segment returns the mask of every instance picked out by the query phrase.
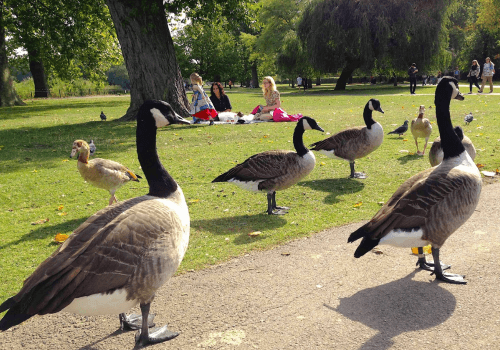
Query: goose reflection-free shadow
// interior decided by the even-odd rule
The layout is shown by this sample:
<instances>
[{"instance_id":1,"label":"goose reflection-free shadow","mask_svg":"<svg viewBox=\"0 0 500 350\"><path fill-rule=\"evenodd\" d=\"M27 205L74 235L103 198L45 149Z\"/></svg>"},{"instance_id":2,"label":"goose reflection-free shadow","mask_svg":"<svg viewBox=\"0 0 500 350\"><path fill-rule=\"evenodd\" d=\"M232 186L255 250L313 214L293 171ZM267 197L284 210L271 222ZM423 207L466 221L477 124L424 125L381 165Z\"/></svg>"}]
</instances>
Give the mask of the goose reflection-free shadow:
<instances>
[{"instance_id":1,"label":"goose reflection-free shadow","mask_svg":"<svg viewBox=\"0 0 500 350\"><path fill-rule=\"evenodd\" d=\"M314 190L326 192L330 192L331 193L324 198L324 203L331 204L337 203L340 201L337 197L344 194L353 193L361 191L365 187L364 183L356 179L348 178L335 178L333 179L324 179L311 181L307 181L299 183L300 185L304 185Z\"/></svg>"},{"instance_id":2,"label":"goose reflection-free shadow","mask_svg":"<svg viewBox=\"0 0 500 350\"><path fill-rule=\"evenodd\" d=\"M339 305L336 309L325 304L325 306L354 321L359 322L380 332L360 346L360 350L375 349L388 349L394 344L392 338L402 333L435 327L448 319L452 314L456 306L456 299L450 292L442 288L439 283L430 283L411 280L418 270L416 270L404 278L379 286L363 290L349 297L340 299Z\"/></svg>"},{"instance_id":3,"label":"goose reflection-free shadow","mask_svg":"<svg viewBox=\"0 0 500 350\"><path fill-rule=\"evenodd\" d=\"M403 165L409 162L410 161L414 161L422 158L422 156L418 155L416 153L414 154L408 154L404 156L398 158L398 161Z\"/></svg>"},{"instance_id":4,"label":"goose reflection-free shadow","mask_svg":"<svg viewBox=\"0 0 500 350\"><path fill-rule=\"evenodd\" d=\"M202 230L210 231L214 234L223 235L233 234L239 236L234 240L235 244L246 244L246 243L261 239L265 239L265 236L249 237L248 233L255 231L264 231L273 229L284 226L287 222L283 216L275 215L269 215L265 212L260 214L235 216L218 218L219 219L199 219L191 220L191 228L199 228Z\"/></svg>"}]
</instances>

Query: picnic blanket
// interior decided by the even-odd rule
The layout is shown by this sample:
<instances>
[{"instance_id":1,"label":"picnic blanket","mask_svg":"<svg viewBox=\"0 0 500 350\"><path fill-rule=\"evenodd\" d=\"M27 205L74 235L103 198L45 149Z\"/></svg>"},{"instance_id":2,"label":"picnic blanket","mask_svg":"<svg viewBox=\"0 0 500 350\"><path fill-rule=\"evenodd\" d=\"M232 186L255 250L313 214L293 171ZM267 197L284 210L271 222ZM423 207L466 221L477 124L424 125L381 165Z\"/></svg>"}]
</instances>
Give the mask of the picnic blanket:
<instances>
[{"instance_id":1,"label":"picnic blanket","mask_svg":"<svg viewBox=\"0 0 500 350\"><path fill-rule=\"evenodd\" d=\"M254 114L243 115L232 112L222 112L218 114L219 121L215 121L215 124L247 124L269 122L295 122L304 116L301 113L292 115L288 115L283 109L279 108L273 111L273 120L266 121L254 119ZM210 121L201 121L200 124L208 124Z\"/></svg>"}]
</instances>

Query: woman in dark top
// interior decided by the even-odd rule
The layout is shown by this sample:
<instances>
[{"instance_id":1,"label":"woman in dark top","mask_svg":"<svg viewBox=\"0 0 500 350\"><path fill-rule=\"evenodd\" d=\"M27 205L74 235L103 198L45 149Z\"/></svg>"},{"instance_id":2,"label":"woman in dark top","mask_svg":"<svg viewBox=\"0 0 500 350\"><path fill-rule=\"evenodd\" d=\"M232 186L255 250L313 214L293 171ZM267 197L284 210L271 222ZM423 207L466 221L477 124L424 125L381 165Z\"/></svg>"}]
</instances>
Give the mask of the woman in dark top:
<instances>
[{"instance_id":1,"label":"woman in dark top","mask_svg":"<svg viewBox=\"0 0 500 350\"><path fill-rule=\"evenodd\" d=\"M228 97L225 93L223 88L220 82L214 82L211 87L211 93L210 98L217 112L231 112L232 107L230 101Z\"/></svg>"}]
</instances>

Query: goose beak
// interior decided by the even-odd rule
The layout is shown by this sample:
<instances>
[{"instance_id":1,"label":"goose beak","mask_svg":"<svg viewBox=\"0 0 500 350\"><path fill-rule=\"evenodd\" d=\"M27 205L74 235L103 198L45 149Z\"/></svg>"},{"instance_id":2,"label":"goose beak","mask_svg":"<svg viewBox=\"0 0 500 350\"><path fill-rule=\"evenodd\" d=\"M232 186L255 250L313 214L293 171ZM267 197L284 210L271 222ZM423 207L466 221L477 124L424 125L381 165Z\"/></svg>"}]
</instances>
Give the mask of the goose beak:
<instances>
[{"instance_id":1,"label":"goose beak","mask_svg":"<svg viewBox=\"0 0 500 350\"><path fill-rule=\"evenodd\" d=\"M381 107L378 107L376 110L384 114L384 112Z\"/></svg>"},{"instance_id":2,"label":"goose beak","mask_svg":"<svg viewBox=\"0 0 500 350\"><path fill-rule=\"evenodd\" d=\"M78 151L79 150L75 148L73 149L72 150L72 151L70 155L70 158L73 158L76 154Z\"/></svg>"},{"instance_id":3,"label":"goose beak","mask_svg":"<svg viewBox=\"0 0 500 350\"><path fill-rule=\"evenodd\" d=\"M191 124L190 122L182 117L176 113L175 114L172 125L173 124L177 123L178 124Z\"/></svg>"},{"instance_id":4,"label":"goose beak","mask_svg":"<svg viewBox=\"0 0 500 350\"><path fill-rule=\"evenodd\" d=\"M463 95L459 90L458 93L455 97L455 99L459 100L460 101L464 100L464 96Z\"/></svg>"},{"instance_id":5,"label":"goose beak","mask_svg":"<svg viewBox=\"0 0 500 350\"><path fill-rule=\"evenodd\" d=\"M324 129L322 128L318 125L317 124L314 128L314 129L319 131L324 132Z\"/></svg>"}]
</instances>

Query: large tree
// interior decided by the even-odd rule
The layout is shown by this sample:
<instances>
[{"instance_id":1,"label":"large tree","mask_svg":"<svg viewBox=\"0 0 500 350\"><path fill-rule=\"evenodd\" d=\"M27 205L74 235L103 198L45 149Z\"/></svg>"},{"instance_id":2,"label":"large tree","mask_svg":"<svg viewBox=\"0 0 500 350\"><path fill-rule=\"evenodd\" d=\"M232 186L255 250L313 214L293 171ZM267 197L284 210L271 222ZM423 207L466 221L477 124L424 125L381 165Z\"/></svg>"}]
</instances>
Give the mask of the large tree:
<instances>
[{"instance_id":1,"label":"large tree","mask_svg":"<svg viewBox=\"0 0 500 350\"><path fill-rule=\"evenodd\" d=\"M24 104L17 94L14 87L13 82L8 64L7 54L5 40L5 19L7 15L7 9L5 8L3 0L0 0L0 107L10 106L17 105L24 105Z\"/></svg>"},{"instance_id":2,"label":"large tree","mask_svg":"<svg viewBox=\"0 0 500 350\"><path fill-rule=\"evenodd\" d=\"M322 0L311 4L307 7L298 29L298 35L306 46L311 64L320 71L335 73L341 69L342 72L335 88L337 90L344 90L348 79L357 68L368 70L376 65L383 68L392 68L402 71L414 62L422 68L430 63L442 44L440 39L441 21L447 0Z\"/></svg>"},{"instance_id":3,"label":"large tree","mask_svg":"<svg viewBox=\"0 0 500 350\"><path fill-rule=\"evenodd\" d=\"M10 49L21 48L27 53L10 63L23 70L30 69L35 86L35 97L45 97L49 95L48 75L56 75L63 79L73 79L82 75L89 79L104 81L106 70L121 58L115 33L111 19L103 0L81 0L77 1L55 0L11 0L5 2L12 13L7 26Z\"/></svg>"}]
</instances>

